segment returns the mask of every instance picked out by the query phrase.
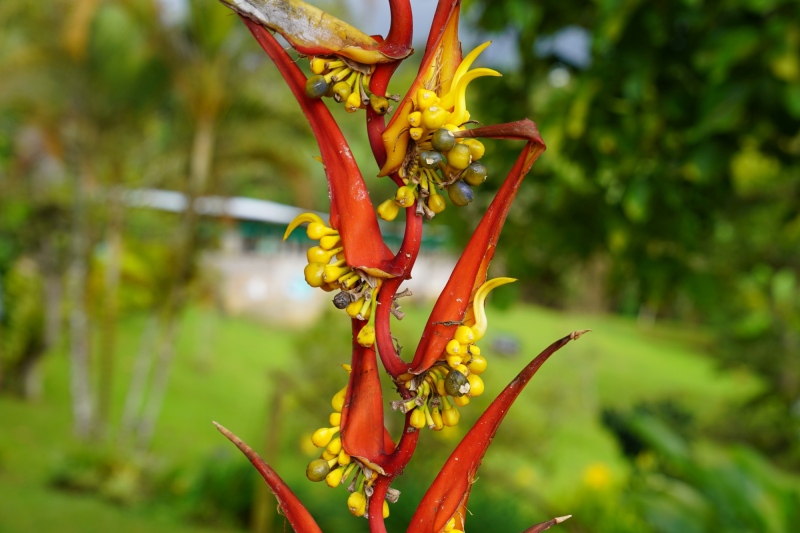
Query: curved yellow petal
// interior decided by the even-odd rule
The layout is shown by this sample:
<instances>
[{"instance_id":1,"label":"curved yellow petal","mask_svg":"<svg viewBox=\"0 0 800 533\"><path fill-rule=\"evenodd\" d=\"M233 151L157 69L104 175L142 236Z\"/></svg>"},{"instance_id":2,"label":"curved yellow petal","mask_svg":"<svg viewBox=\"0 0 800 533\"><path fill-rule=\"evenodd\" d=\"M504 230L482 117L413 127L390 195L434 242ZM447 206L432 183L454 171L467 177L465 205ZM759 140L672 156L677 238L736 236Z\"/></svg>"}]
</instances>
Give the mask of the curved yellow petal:
<instances>
[{"instance_id":1,"label":"curved yellow petal","mask_svg":"<svg viewBox=\"0 0 800 533\"><path fill-rule=\"evenodd\" d=\"M466 88L470 82L478 77L489 76L501 77L502 74L492 69L486 68L478 68L470 71L460 78L458 85L454 85L449 93L443 96L439 102L439 106L445 109L450 110L457 106L460 102L465 101Z\"/></svg>"},{"instance_id":2,"label":"curved yellow petal","mask_svg":"<svg viewBox=\"0 0 800 533\"><path fill-rule=\"evenodd\" d=\"M492 41L487 41L474 49L466 56L460 64L455 72L451 83L451 87L456 87L461 79L467 72L472 64L477 58L488 46L492 44Z\"/></svg>"},{"instance_id":3,"label":"curved yellow petal","mask_svg":"<svg viewBox=\"0 0 800 533\"><path fill-rule=\"evenodd\" d=\"M312 223L316 222L324 225L324 222L321 217L313 213L307 212L299 215L291 222L287 228L283 237L283 240L286 240L289 236L300 224L308 222L308 223Z\"/></svg>"},{"instance_id":4,"label":"curved yellow petal","mask_svg":"<svg viewBox=\"0 0 800 533\"><path fill-rule=\"evenodd\" d=\"M448 100L447 104L450 104L449 99L452 95L453 99L453 110L448 116L447 123L459 126L467 120L466 97L466 89L468 84L473 80L479 77L488 76L494 76L498 77L502 76L500 73L491 69L482 68L478 68L467 73L460 81L456 91L449 93L446 97Z\"/></svg>"},{"instance_id":5,"label":"curved yellow petal","mask_svg":"<svg viewBox=\"0 0 800 533\"><path fill-rule=\"evenodd\" d=\"M485 309L485 300L488 294L494 289L499 286L517 281L515 278L499 277L501 278L495 278L484 283L477 291L473 300L473 308L475 324L471 328L474 334L474 342L478 341L485 335L488 324Z\"/></svg>"}]
</instances>

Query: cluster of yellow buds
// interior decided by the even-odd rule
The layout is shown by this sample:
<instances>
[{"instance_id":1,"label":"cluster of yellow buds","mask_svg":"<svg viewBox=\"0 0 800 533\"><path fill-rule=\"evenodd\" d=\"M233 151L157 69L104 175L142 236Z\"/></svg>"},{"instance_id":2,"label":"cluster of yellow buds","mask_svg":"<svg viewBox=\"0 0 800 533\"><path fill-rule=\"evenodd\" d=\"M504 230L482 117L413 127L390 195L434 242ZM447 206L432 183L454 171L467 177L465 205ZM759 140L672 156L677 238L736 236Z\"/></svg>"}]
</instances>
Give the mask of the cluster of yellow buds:
<instances>
[{"instance_id":1,"label":"cluster of yellow buds","mask_svg":"<svg viewBox=\"0 0 800 533\"><path fill-rule=\"evenodd\" d=\"M376 114L383 115L391 111L389 98L373 94L369 89L369 84L375 65L365 65L346 58L315 56L309 58L311 71L313 75L306 80L306 95L310 98L332 97L337 103L343 103L346 111L352 113L369 105ZM390 96L391 100L398 97Z\"/></svg>"},{"instance_id":2,"label":"cluster of yellow buds","mask_svg":"<svg viewBox=\"0 0 800 533\"><path fill-rule=\"evenodd\" d=\"M307 478L313 482L319 482L324 480L327 485L332 488L345 484L355 470L356 473L348 487L349 495L347 505L350 512L356 516L362 516L366 513L368 494L372 485L378 477L378 473L354 459L343 449L341 437L336 436L340 431L341 415L345 400L347 389L346 385L332 397L331 403L333 410L329 417L330 427L323 427L316 430L311 437L312 444L323 450L319 458L311 461L308 465L306 471ZM395 490L387 494L387 499L395 502L400 493ZM388 501L384 501L383 510L384 518L388 517L389 513ZM350 374L351 366L343 363L342 368Z\"/></svg>"},{"instance_id":3,"label":"cluster of yellow buds","mask_svg":"<svg viewBox=\"0 0 800 533\"><path fill-rule=\"evenodd\" d=\"M284 241L300 224L309 223L306 232L310 239L319 241L319 245L309 248L307 252L308 265L304 269L305 280L311 287L318 287L328 292L340 289L339 293L334 297L333 302L336 307L344 310L350 317L370 321L362 329L358 339L361 344L367 347L373 345L375 336L374 323L374 312L377 302L377 295L382 281L352 268L346 262L341 239L338 232L324 223L321 217L313 213L302 213L292 221L285 232Z\"/></svg>"},{"instance_id":4,"label":"cluster of yellow buds","mask_svg":"<svg viewBox=\"0 0 800 533\"><path fill-rule=\"evenodd\" d=\"M480 185L487 179L488 168L479 161L485 153L485 146L476 139L458 139L452 134L463 129L470 119L465 98L467 85L474 79L483 76L501 76L497 71L485 68L468 69L477 57L491 42L487 42L473 50L459 66L455 73L448 92L441 96L428 89L419 89L413 99L414 109L407 118L411 141L404 161L398 172L406 185L399 188L394 198L383 202L378 208L378 214L385 220L392 220L398 215L399 209L412 206L420 199L419 208L429 219L445 209L446 203L436 189L446 189L451 202L458 206L465 206L475 198L472 187Z\"/></svg>"},{"instance_id":5,"label":"cluster of yellow buds","mask_svg":"<svg viewBox=\"0 0 800 533\"><path fill-rule=\"evenodd\" d=\"M393 402L392 407L406 413L411 412L409 424L419 430L426 426L434 430L440 430L445 426L454 426L459 422L460 414L457 408L467 405L472 397L481 396L485 388L481 375L487 368L487 362L476 343L485 336L488 324L485 312L485 300L489 292L499 286L515 281L511 278L495 278L485 283L477 290L473 299L473 304L464 321L473 325L460 325L437 362L424 376L421 381L410 374L406 374L400 377L406 387L417 392L416 396L410 400Z\"/></svg>"}]
</instances>

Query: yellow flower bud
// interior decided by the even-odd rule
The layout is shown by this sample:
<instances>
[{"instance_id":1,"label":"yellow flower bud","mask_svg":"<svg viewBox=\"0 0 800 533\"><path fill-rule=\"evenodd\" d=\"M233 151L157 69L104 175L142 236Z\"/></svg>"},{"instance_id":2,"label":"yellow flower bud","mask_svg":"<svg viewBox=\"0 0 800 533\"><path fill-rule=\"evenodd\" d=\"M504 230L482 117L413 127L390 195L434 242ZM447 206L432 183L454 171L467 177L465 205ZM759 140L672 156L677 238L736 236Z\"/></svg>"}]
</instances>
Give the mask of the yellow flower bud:
<instances>
[{"instance_id":1,"label":"yellow flower bud","mask_svg":"<svg viewBox=\"0 0 800 533\"><path fill-rule=\"evenodd\" d=\"M469 381L470 387L469 395L472 397L476 397L481 395L484 391L484 384L482 379L476 374L471 374L467 376L467 380Z\"/></svg>"},{"instance_id":2,"label":"yellow flower bud","mask_svg":"<svg viewBox=\"0 0 800 533\"><path fill-rule=\"evenodd\" d=\"M432 131L441 128L445 123L448 115L447 111L436 105L429 106L429 108L422 112L422 124L427 130Z\"/></svg>"},{"instance_id":3,"label":"yellow flower bud","mask_svg":"<svg viewBox=\"0 0 800 533\"><path fill-rule=\"evenodd\" d=\"M477 345L473 344L469 346L468 351L471 355L475 356L479 356L481 354L481 350L480 349Z\"/></svg>"},{"instance_id":4,"label":"yellow flower bud","mask_svg":"<svg viewBox=\"0 0 800 533\"><path fill-rule=\"evenodd\" d=\"M382 514L383 518L387 518L390 514L388 503L385 499L383 502L383 507Z\"/></svg>"},{"instance_id":5,"label":"yellow flower bud","mask_svg":"<svg viewBox=\"0 0 800 533\"><path fill-rule=\"evenodd\" d=\"M447 353L454 356L462 354L462 350L461 345L456 339L451 339L447 344L445 349Z\"/></svg>"},{"instance_id":6,"label":"yellow flower bud","mask_svg":"<svg viewBox=\"0 0 800 533\"><path fill-rule=\"evenodd\" d=\"M334 488L338 486L341 482L343 476L344 468L337 468L328 473L328 474L325 478L326 483L329 487Z\"/></svg>"},{"instance_id":7,"label":"yellow flower bud","mask_svg":"<svg viewBox=\"0 0 800 533\"><path fill-rule=\"evenodd\" d=\"M326 264L322 263L309 263L304 270L304 276L307 283L313 287L321 287L325 283L324 276Z\"/></svg>"},{"instance_id":8,"label":"yellow flower bud","mask_svg":"<svg viewBox=\"0 0 800 533\"><path fill-rule=\"evenodd\" d=\"M462 360L461 356L457 355L447 355L446 360L448 364L451 368L456 368L461 364Z\"/></svg>"},{"instance_id":9,"label":"yellow flower bud","mask_svg":"<svg viewBox=\"0 0 800 533\"><path fill-rule=\"evenodd\" d=\"M418 111L408 114L408 122L411 127L419 127L422 123L422 113Z\"/></svg>"},{"instance_id":10,"label":"yellow flower bud","mask_svg":"<svg viewBox=\"0 0 800 533\"><path fill-rule=\"evenodd\" d=\"M340 425L341 419L341 413L335 412L330 414L329 418L329 422L332 426L336 426Z\"/></svg>"},{"instance_id":11,"label":"yellow flower bud","mask_svg":"<svg viewBox=\"0 0 800 533\"><path fill-rule=\"evenodd\" d=\"M335 412L341 413L346 397L347 388L346 386L336 393L333 397L331 403L333 408Z\"/></svg>"},{"instance_id":12,"label":"yellow flower bud","mask_svg":"<svg viewBox=\"0 0 800 533\"><path fill-rule=\"evenodd\" d=\"M319 238L320 247L326 250L330 250L339 247L341 244L341 239L339 235L335 235L323 236L320 240Z\"/></svg>"},{"instance_id":13,"label":"yellow flower bud","mask_svg":"<svg viewBox=\"0 0 800 533\"><path fill-rule=\"evenodd\" d=\"M416 141L419 141L424 136L425 132L425 130L421 127L413 127L409 129L409 133L410 137Z\"/></svg>"},{"instance_id":14,"label":"yellow flower bud","mask_svg":"<svg viewBox=\"0 0 800 533\"><path fill-rule=\"evenodd\" d=\"M352 318L356 318L366 300L363 297L358 300L354 301L347 305L345 309L346 313Z\"/></svg>"},{"instance_id":15,"label":"yellow flower bud","mask_svg":"<svg viewBox=\"0 0 800 533\"><path fill-rule=\"evenodd\" d=\"M444 426L441 413L438 408L431 409L431 417L433 421L434 425L433 430L437 431L441 430Z\"/></svg>"},{"instance_id":16,"label":"yellow flower bud","mask_svg":"<svg viewBox=\"0 0 800 533\"><path fill-rule=\"evenodd\" d=\"M470 327L462 325L457 328L457 329L453 338L463 345L468 345L472 343L474 339L474 334Z\"/></svg>"},{"instance_id":17,"label":"yellow flower bud","mask_svg":"<svg viewBox=\"0 0 800 533\"><path fill-rule=\"evenodd\" d=\"M460 407L463 407L470 403L470 398L467 394L462 396L456 397L453 398L453 403Z\"/></svg>"},{"instance_id":18,"label":"yellow flower bud","mask_svg":"<svg viewBox=\"0 0 800 533\"><path fill-rule=\"evenodd\" d=\"M342 250L341 248L337 248L332 250L326 250L319 246L315 246L307 249L307 258L309 263L328 263L332 257Z\"/></svg>"},{"instance_id":19,"label":"yellow flower bud","mask_svg":"<svg viewBox=\"0 0 800 533\"><path fill-rule=\"evenodd\" d=\"M344 449L342 449L339 453L337 459L337 461L339 465L344 466L349 465L351 462L351 456L344 451Z\"/></svg>"},{"instance_id":20,"label":"yellow flower bud","mask_svg":"<svg viewBox=\"0 0 800 533\"><path fill-rule=\"evenodd\" d=\"M399 187L396 193L395 201L398 206L405 208L413 206L416 200L416 194L414 188L407 186Z\"/></svg>"},{"instance_id":21,"label":"yellow flower bud","mask_svg":"<svg viewBox=\"0 0 800 533\"><path fill-rule=\"evenodd\" d=\"M447 395L445 387L445 381L444 379L440 379L436 381L436 392L441 396L445 396Z\"/></svg>"},{"instance_id":22,"label":"yellow flower bud","mask_svg":"<svg viewBox=\"0 0 800 533\"><path fill-rule=\"evenodd\" d=\"M455 519L453 516L447 523L443 531L447 533L451 532L454 529L455 525Z\"/></svg>"},{"instance_id":23,"label":"yellow flower bud","mask_svg":"<svg viewBox=\"0 0 800 533\"><path fill-rule=\"evenodd\" d=\"M375 341L375 328L371 325L367 323L360 331L357 337L357 341L361 346L365 347L369 347L373 345Z\"/></svg>"},{"instance_id":24,"label":"yellow flower bud","mask_svg":"<svg viewBox=\"0 0 800 533\"><path fill-rule=\"evenodd\" d=\"M363 516L366 511L366 499L364 495L360 492L354 492L348 497L347 504L348 508L351 513L356 516Z\"/></svg>"},{"instance_id":25,"label":"yellow flower bud","mask_svg":"<svg viewBox=\"0 0 800 533\"><path fill-rule=\"evenodd\" d=\"M326 447L329 443L334 435L340 430L338 426L327 428L321 428L315 431L311 439L313 444L319 448Z\"/></svg>"},{"instance_id":26,"label":"yellow flower bud","mask_svg":"<svg viewBox=\"0 0 800 533\"><path fill-rule=\"evenodd\" d=\"M442 421L445 426L451 427L457 425L459 421L460 417L460 412L454 407L442 410Z\"/></svg>"},{"instance_id":27,"label":"yellow flower bud","mask_svg":"<svg viewBox=\"0 0 800 533\"><path fill-rule=\"evenodd\" d=\"M463 170L467 168L471 162L471 153L469 147L460 143L454 146L446 155L448 164L454 169Z\"/></svg>"},{"instance_id":28,"label":"yellow flower bud","mask_svg":"<svg viewBox=\"0 0 800 533\"><path fill-rule=\"evenodd\" d=\"M409 424L413 427L419 429L423 428L425 426L426 422L425 416L421 409L417 408L412 411L410 417Z\"/></svg>"},{"instance_id":29,"label":"yellow flower bud","mask_svg":"<svg viewBox=\"0 0 800 533\"><path fill-rule=\"evenodd\" d=\"M352 113L357 111L361 107L362 103L359 91L353 91L350 95L346 100L344 105L345 109L348 113Z\"/></svg>"},{"instance_id":30,"label":"yellow flower bud","mask_svg":"<svg viewBox=\"0 0 800 533\"><path fill-rule=\"evenodd\" d=\"M484 155L485 151L485 147L482 142L477 139L466 139L461 142L469 147L472 158L473 161L477 161Z\"/></svg>"},{"instance_id":31,"label":"yellow flower bud","mask_svg":"<svg viewBox=\"0 0 800 533\"><path fill-rule=\"evenodd\" d=\"M326 450L322 451L321 458L325 460L326 462L327 463L335 459L336 459L337 455L336 454L332 454Z\"/></svg>"},{"instance_id":32,"label":"yellow flower bud","mask_svg":"<svg viewBox=\"0 0 800 533\"><path fill-rule=\"evenodd\" d=\"M349 273L353 270L348 265L340 266L336 266L336 264L331 265L326 265L324 269L323 277L325 282L330 283L336 282L340 278Z\"/></svg>"},{"instance_id":33,"label":"yellow flower bud","mask_svg":"<svg viewBox=\"0 0 800 533\"><path fill-rule=\"evenodd\" d=\"M487 367L487 362L485 358L479 355L474 355L473 353L471 361L467 365L469 369L471 374L479 375L483 373Z\"/></svg>"},{"instance_id":34,"label":"yellow flower bud","mask_svg":"<svg viewBox=\"0 0 800 533\"><path fill-rule=\"evenodd\" d=\"M326 69L325 64L327 60L322 58L314 57L316 58L311 59L310 64L310 69L314 74L319 75L323 73Z\"/></svg>"},{"instance_id":35,"label":"yellow flower bud","mask_svg":"<svg viewBox=\"0 0 800 533\"><path fill-rule=\"evenodd\" d=\"M437 194L431 194L428 199L427 204L428 208L435 213L438 214L445 210L446 206L446 203L441 195Z\"/></svg>"},{"instance_id":36,"label":"yellow flower bud","mask_svg":"<svg viewBox=\"0 0 800 533\"><path fill-rule=\"evenodd\" d=\"M377 209L377 213L383 220L390 221L394 220L397 216L399 212L399 207L395 201L390 198L379 205Z\"/></svg>"},{"instance_id":37,"label":"yellow flower bud","mask_svg":"<svg viewBox=\"0 0 800 533\"><path fill-rule=\"evenodd\" d=\"M417 106L420 111L423 111L436 104L439 102L439 98L435 92L429 90L423 89L419 89L416 96L416 100Z\"/></svg>"},{"instance_id":38,"label":"yellow flower bud","mask_svg":"<svg viewBox=\"0 0 800 533\"><path fill-rule=\"evenodd\" d=\"M342 443L340 437L335 437L337 438L332 439L328 445L327 445L326 449L330 454L338 456L338 455L342 448Z\"/></svg>"},{"instance_id":39,"label":"yellow flower bud","mask_svg":"<svg viewBox=\"0 0 800 533\"><path fill-rule=\"evenodd\" d=\"M319 222L311 222L307 228L307 235L310 239L315 240L319 240L325 236L329 236L338 235L338 233L335 229L328 227L324 224Z\"/></svg>"}]
</instances>

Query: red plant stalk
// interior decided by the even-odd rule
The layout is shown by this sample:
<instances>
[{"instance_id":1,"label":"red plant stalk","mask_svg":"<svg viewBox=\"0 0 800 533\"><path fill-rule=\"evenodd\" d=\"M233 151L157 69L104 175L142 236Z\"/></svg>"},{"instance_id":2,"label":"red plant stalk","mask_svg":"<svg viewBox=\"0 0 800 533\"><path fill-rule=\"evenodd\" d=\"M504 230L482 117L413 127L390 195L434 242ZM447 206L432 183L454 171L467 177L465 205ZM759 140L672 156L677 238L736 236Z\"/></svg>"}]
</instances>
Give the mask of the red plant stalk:
<instances>
[{"instance_id":1,"label":"red plant stalk","mask_svg":"<svg viewBox=\"0 0 800 533\"><path fill-rule=\"evenodd\" d=\"M240 14L248 28L277 67L303 110L320 148L331 199L329 224L313 214L301 215L288 230L308 221L307 234L321 245L310 250L306 278L311 286L340 291L333 302L351 316L353 343L347 387L334 396L330 428L320 428L311 440L325 451L309 465L308 478L336 486L355 471L347 504L353 514L368 517L370 531L383 533L386 502L398 497L390 486L413 457L425 424L435 430L458 423L456 405L463 406L483 391L482 374L486 364L476 344L486 332L485 297L492 288L514 280L503 278L487 281L487 273L506 217L523 179L546 147L534 123L527 119L512 123L471 128L465 98L466 86L476 77L500 75L489 69L469 69L486 44L463 57L458 36L460 0L439 0L418 74L386 124L389 98L386 91L398 64L411 53L412 17L409 0L389 0L392 21L386 38L370 36L300 0L220 0ZM424 217L431 218L447 205L439 191L446 191L453 205L470 203L473 191L487 176L479 137L525 141L525 145L469 241L431 313L411 361L401 358L391 333L391 316L402 317L395 303L403 281L409 279L421 247ZM458 445L423 498L409 525L409 533L464 530L469 494L478 467L496 431L517 396L548 357L583 332L576 332L552 344L528 364L492 403ZM381 217L390 221L403 209L406 218L402 245L393 254L383 240L368 189L345 138L321 97L332 96L350 112L366 109L366 134L378 168L397 185L397 195L377 208ZM237 445L267 481L288 521L298 533L321 531L310 514L279 476L237 437L218 424L220 431ZM380 381L381 365L393 380L399 397L392 405L405 413L404 428L396 443L385 428L384 395ZM299 53L310 56L311 77L307 77L271 32L281 33ZM528 532L542 531L566 519L562 516L531 527Z\"/></svg>"}]
</instances>

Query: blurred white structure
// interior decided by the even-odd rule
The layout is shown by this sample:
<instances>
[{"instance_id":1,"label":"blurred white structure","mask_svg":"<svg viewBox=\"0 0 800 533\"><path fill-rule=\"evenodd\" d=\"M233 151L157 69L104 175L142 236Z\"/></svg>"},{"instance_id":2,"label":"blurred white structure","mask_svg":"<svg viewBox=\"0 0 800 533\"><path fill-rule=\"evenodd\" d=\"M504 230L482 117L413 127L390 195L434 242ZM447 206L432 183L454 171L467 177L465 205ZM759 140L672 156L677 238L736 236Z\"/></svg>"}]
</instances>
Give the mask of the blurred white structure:
<instances>
[{"instance_id":1,"label":"blurred white structure","mask_svg":"<svg viewBox=\"0 0 800 533\"><path fill-rule=\"evenodd\" d=\"M203 197L196 200L194 208L201 215L224 219L229 223L222 236L219 249L206 254L203 263L216 281L217 298L226 313L238 315L248 315L280 324L301 325L313 322L328 308L333 308L331 301L335 293L329 293L311 287L305 282L303 271L307 263L306 249L316 244L307 238L302 230L296 231L291 240L284 242L282 236L286 226L304 210L275 202L245 198ZM413 273L425 273L405 282L402 288L410 288L416 301L436 299L446 283L457 259L450 254L436 251L436 244L428 242L418 258ZM150 189L138 189L124 192L123 199L127 206L156 209L171 212L180 212L186 209L189 200L179 192ZM328 214L318 213L324 220Z\"/></svg>"}]
</instances>

